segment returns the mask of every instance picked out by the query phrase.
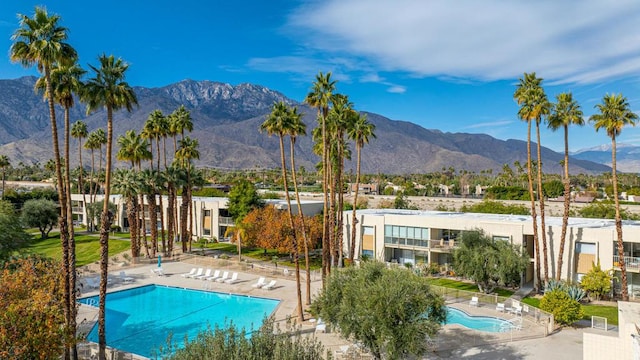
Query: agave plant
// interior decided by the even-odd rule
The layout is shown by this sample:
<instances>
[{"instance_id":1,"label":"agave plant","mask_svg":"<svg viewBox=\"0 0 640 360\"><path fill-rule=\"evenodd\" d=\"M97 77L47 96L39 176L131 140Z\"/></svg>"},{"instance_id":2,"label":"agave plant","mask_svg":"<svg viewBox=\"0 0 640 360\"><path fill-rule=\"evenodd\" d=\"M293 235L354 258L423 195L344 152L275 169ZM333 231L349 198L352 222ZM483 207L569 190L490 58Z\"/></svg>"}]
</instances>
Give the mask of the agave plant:
<instances>
[{"instance_id":1,"label":"agave plant","mask_svg":"<svg viewBox=\"0 0 640 360\"><path fill-rule=\"evenodd\" d=\"M544 289L545 294L552 291L556 290L560 290L566 292L567 286L565 282L553 279L550 279Z\"/></svg>"},{"instance_id":2,"label":"agave plant","mask_svg":"<svg viewBox=\"0 0 640 360\"><path fill-rule=\"evenodd\" d=\"M587 293L581 288L579 286L575 285L571 285L566 288L566 291L570 298L579 302L585 297Z\"/></svg>"}]
</instances>

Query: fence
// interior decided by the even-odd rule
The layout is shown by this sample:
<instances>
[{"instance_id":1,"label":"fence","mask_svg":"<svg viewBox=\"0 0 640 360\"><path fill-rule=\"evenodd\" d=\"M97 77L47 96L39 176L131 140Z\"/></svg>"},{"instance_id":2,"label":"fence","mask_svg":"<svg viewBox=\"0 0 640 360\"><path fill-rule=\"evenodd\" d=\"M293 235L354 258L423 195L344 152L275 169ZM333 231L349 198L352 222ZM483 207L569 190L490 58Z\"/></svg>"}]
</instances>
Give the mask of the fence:
<instances>
[{"instance_id":1,"label":"fence","mask_svg":"<svg viewBox=\"0 0 640 360\"><path fill-rule=\"evenodd\" d=\"M520 326L515 326L502 329L506 331L496 333L477 331L461 327L448 327L439 333L435 346L440 350L459 348L461 343L467 346L473 346L545 337L551 333L554 329L553 315L544 311L519 302L519 300L500 296L496 294L487 294L431 285L433 291L444 298L447 305L458 308L468 313L472 316L485 316L497 318L503 318L508 317L509 310L513 310L516 304L520 305L522 310L513 313L511 321L518 318ZM478 300L477 306L471 306L471 300L475 296ZM498 303L505 304L504 310L496 308Z\"/></svg>"}]
</instances>

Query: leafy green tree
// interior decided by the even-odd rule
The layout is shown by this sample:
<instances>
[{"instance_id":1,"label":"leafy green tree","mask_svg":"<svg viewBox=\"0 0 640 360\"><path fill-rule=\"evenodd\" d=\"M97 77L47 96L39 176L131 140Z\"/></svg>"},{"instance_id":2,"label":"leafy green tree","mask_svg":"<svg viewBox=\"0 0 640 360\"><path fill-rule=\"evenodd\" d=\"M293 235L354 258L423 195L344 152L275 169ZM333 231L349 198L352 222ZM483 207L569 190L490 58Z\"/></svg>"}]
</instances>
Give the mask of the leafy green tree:
<instances>
[{"instance_id":1,"label":"leafy green tree","mask_svg":"<svg viewBox=\"0 0 640 360\"><path fill-rule=\"evenodd\" d=\"M596 202L583 207L578 210L579 215L582 217L587 218L610 219L614 219L616 215L616 210L614 205L610 203L602 202ZM634 215L629 213L626 209L622 208L618 211L621 219L635 219Z\"/></svg>"},{"instance_id":2,"label":"leafy green tree","mask_svg":"<svg viewBox=\"0 0 640 360\"><path fill-rule=\"evenodd\" d=\"M22 227L19 217L15 211L13 205L7 201L0 201L0 229L2 229L0 232L0 261L4 260L10 257L14 252L27 245L32 235L27 234Z\"/></svg>"},{"instance_id":3,"label":"leafy green tree","mask_svg":"<svg viewBox=\"0 0 640 360\"><path fill-rule=\"evenodd\" d=\"M411 206L407 198L407 195L402 191L401 191L397 193L397 194L393 205L395 209L415 209L415 207Z\"/></svg>"},{"instance_id":4,"label":"leafy green tree","mask_svg":"<svg viewBox=\"0 0 640 360\"><path fill-rule=\"evenodd\" d=\"M234 185L229 193L228 200L228 211L234 221L235 224L239 224L249 212L255 208L264 207L264 202L258 194L254 185L250 182L246 180L241 180L236 184ZM239 258L241 255L241 249L240 232L236 232Z\"/></svg>"},{"instance_id":5,"label":"leafy green tree","mask_svg":"<svg viewBox=\"0 0 640 360\"><path fill-rule=\"evenodd\" d=\"M491 293L499 285L507 285L518 284L522 273L526 268L529 262L529 258L526 252L521 252L519 248L507 241L495 240L484 234L482 230L462 231L460 238L461 246L453 251L453 264L456 274L466 277L474 281L482 293Z\"/></svg>"},{"instance_id":6,"label":"leafy green tree","mask_svg":"<svg viewBox=\"0 0 640 360\"><path fill-rule=\"evenodd\" d=\"M484 201L469 206L463 205L460 212L480 213L501 214L526 215L529 215L529 211L524 205L512 204L505 204L498 201L484 200Z\"/></svg>"},{"instance_id":7,"label":"leafy green tree","mask_svg":"<svg viewBox=\"0 0 640 360\"><path fill-rule=\"evenodd\" d=\"M60 264L51 260L37 257L32 257L23 259L15 259L5 263L0 270L0 282L2 286L0 293L0 328L0 359L61 359L65 348L73 343L73 337L65 323L65 298L64 289L65 277L63 272L53 270L61 268Z\"/></svg>"},{"instance_id":8,"label":"leafy green tree","mask_svg":"<svg viewBox=\"0 0 640 360\"><path fill-rule=\"evenodd\" d=\"M562 182L558 180L552 180L545 183L543 183L543 187L544 195L547 197L552 198L556 198L564 194L564 186Z\"/></svg>"},{"instance_id":9,"label":"leafy green tree","mask_svg":"<svg viewBox=\"0 0 640 360\"><path fill-rule=\"evenodd\" d=\"M102 213L105 201L101 200L96 202L87 204L86 209L88 217L95 221L101 218ZM117 210L117 206L113 203L109 201L108 207L109 211L114 215Z\"/></svg>"},{"instance_id":10,"label":"leafy green tree","mask_svg":"<svg viewBox=\"0 0 640 360\"><path fill-rule=\"evenodd\" d=\"M59 214L58 206L55 202L43 199L33 199L25 202L21 212L21 220L26 227L37 227L41 234L41 239L45 239L48 238L49 233L57 222Z\"/></svg>"},{"instance_id":11,"label":"leafy green tree","mask_svg":"<svg viewBox=\"0 0 640 360\"><path fill-rule=\"evenodd\" d=\"M428 280L404 269L388 269L382 262L366 261L359 267L350 267L339 269L331 273L323 290L313 302L311 310L329 323L337 327L343 337L360 342L377 359L398 359L406 356L423 354L427 349L427 339L436 335L446 317L443 299L431 291Z\"/></svg>"},{"instance_id":12,"label":"leafy green tree","mask_svg":"<svg viewBox=\"0 0 640 360\"><path fill-rule=\"evenodd\" d=\"M540 302L540 308L545 311L552 313L557 324L569 325L583 318L584 313L581 305L578 301L574 300L564 291L558 289L545 293Z\"/></svg>"},{"instance_id":13,"label":"leafy green tree","mask_svg":"<svg viewBox=\"0 0 640 360\"><path fill-rule=\"evenodd\" d=\"M621 94L613 95L606 94L603 99L602 103L595 106L600 112L593 115L589 119L594 125L596 132L600 129L604 129L612 142L611 154L612 152L612 173L613 195L615 206L615 217L618 253L620 260L621 283L622 289L622 301L628 301L628 296L626 266L624 259L622 224L618 194L618 184L616 166L616 139L620 134L623 127L628 125L635 126L638 115L632 111L626 97Z\"/></svg>"},{"instance_id":14,"label":"leafy green tree","mask_svg":"<svg viewBox=\"0 0 640 360\"><path fill-rule=\"evenodd\" d=\"M286 359L290 360L323 359L323 345L314 337L303 336L294 328L288 328L283 331L275 325L273 319L269 318L265 320L262 327L248 336L247 329L238 329L232 322L223 328L216 326L212 329L199 333L195 341L185 342L183 349L176 349L172 343L166 350L175 349L174 353L166 351L169 360L197 360L204 359L237 360L254 359L275 360Z\"/></svg>"},{"instance_id":15,"label":"leafy green tree","mask_svg":"<svg viewBox=\"0 0 640 360\"><path fill-rule=\"evenodd\" d=\"M613 278L610 273L606 272L601 269L599 260L597 264L592 264L592 269L586 274L581 278L580 287L588 293L590 297L592 296L599 300L604 296L610 293Z\"/></svg>"},{"instance_id":16,"label":"leafy green tree","mask_svg":"<svg viewBox=\"0 0 640 360\"><path fill-rule=\"evenodd\" d=\"M485 199L502 200L529 200L529 195L526 189L519 186L492 186L487 188L485 192Z\"/></svg>"}]
</instances>

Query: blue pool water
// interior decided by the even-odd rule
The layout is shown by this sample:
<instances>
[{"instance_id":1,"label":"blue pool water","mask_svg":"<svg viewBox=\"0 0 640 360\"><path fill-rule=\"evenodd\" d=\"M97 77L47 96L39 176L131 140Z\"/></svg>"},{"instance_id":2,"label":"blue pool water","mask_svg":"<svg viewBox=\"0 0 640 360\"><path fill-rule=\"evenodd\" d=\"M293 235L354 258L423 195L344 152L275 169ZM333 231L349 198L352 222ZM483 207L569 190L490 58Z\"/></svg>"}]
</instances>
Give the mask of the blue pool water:
<instances>
[{"instance_id":1,"label":"blue pool water","mask_svg":"<svg viewBox=\"0 0 640 360\"><path fill-rule=\"evenodd\" d=\"M455 308L447 307L447 317L446 324L457 324L474 330L488 332L502 332L511 328L511 323L505 320L493 317L481 316L472 316L461 310Z\"/></svg>"},{"instance_id":2,"label":"blue pool water","mask_svg":"<svg viewBox=\"0 0 640 360\"><path fill-rule=\"evenodd\" d=\"M149 285L107 294L106 303L106 331L107 345L121 350L149 357L156 353L160 346L166 348L167 337L172 333L172 340L179 347L183 347L183 340L186 335L192 341L199 331L206 330L209 324L212 329L215 324L222 326L231 319L237 328L256 329L261 325L263 319L274 311L278 304L278 300L259 298L155 285ZM88 341L98 342L98 329L96 324L87 336ZM97 306L98 296L79 299L80 303Z\"/></svg>"}]
</instances>

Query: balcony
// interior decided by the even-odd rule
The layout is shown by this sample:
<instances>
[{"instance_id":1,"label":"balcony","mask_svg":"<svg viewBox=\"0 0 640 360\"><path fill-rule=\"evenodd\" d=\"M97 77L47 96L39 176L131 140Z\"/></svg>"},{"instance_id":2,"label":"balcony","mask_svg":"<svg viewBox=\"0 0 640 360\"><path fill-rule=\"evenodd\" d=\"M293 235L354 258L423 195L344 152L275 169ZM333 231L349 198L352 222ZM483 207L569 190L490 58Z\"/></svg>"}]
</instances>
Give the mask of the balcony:
<instances>
[{"instance_id":1,"label":"balcony","mask_svg":"<svg viewBox=\"0 0 640 360\"><path fill-rule=\"evenodd\" d=\"M623 256L627 271L628 270L640 271L640 257ZM619 261L620 257L618 255L614 255L613 258L613 265L614 267L619 269Z\"/></svg>"},{"instance_id":2,"label":"balcony","mask_svg":"<svg viewBox=\"0 0 640 360\"><path fill-rule=\"evenodd\" d=\"M84 210L84 208L82 207L72 207L72 212L78 214L82 214Z\"/></svg>"},{"instance_id":3,"label":"balcony","mask_svg":"<svg viewBox=\"0 0 640 360\"><path fill-rule=\"evenodd\" d=\"M234 224L234 222L232 218L231 217L227 217L219 216L218 220L219 224L219 225L228 226L233 226Z\"/></svg>"}]
</instances>

